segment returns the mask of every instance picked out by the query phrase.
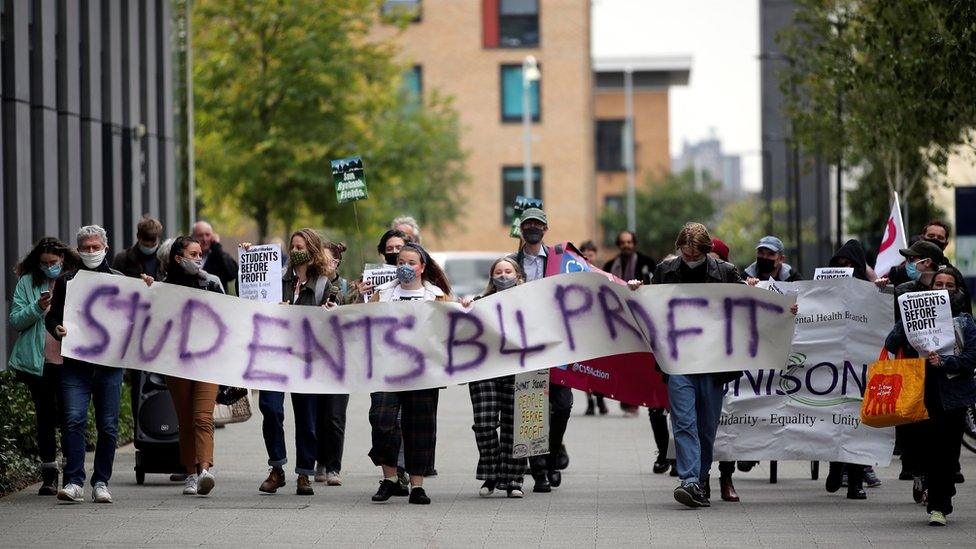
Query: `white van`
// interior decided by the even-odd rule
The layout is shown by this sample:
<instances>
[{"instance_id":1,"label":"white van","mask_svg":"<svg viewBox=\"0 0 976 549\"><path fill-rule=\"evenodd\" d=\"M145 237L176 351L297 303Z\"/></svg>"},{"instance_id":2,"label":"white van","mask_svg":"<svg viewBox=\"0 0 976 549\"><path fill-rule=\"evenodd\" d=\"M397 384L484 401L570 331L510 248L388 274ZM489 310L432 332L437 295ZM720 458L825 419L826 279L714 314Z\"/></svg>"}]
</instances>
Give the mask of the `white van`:
<instances>
[{"instance_id":1,"label":"white van","mask_svg":"<svg viewBox=\"0 0 976 549\"><path fill-rule=\"evenodd\" d=\"M489 269L496 259L508 255L511 252L457 251L448 252L431 252L431 256L444 270L451 284L454 295L459 298L463 297L472 298L482 293L486 288L489 278Z\"/></svg>"}]
</instances>

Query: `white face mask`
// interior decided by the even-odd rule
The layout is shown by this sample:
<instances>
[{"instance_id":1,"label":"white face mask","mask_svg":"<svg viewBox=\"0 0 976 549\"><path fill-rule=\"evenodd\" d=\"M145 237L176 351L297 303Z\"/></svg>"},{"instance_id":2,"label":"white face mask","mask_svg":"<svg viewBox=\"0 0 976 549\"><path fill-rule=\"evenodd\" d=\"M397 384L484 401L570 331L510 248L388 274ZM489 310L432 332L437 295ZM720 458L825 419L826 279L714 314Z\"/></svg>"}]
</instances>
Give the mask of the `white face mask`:
<instances>
[{"instance_id":1,"label":"white face mask","mask_svg":"<svg viewBox=\"0 0 976 549\"><path fill-rule=\"evenodd\" d=\"M106 249L103 249L97 252L78 252L85 267L89 269L94 269L101 265L105 258L106 254Z\"/></svg>"}]
</instances>

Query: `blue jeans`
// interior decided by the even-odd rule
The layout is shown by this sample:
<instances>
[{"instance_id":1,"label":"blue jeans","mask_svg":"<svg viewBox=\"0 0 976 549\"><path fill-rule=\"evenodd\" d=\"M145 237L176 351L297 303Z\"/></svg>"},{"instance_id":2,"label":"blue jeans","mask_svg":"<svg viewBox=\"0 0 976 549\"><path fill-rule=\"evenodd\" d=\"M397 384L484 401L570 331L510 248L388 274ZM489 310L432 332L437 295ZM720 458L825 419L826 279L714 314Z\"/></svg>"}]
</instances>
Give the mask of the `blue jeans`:
<instances>
[{"instance_id":1,"label":"blue jeans","mask_svg":"<svg viewBox=\"0 0 976 549\"><path fill-rule=\"evenodd\" d=\"M64 425L62 435L62 451L65 457L64 484L83 485L85 480L85 436L87 429L89 403L93 401L97 431L97 440L94 458L94 468L91 480L93 486L99 482L108 482L111 477L117 443L123 369L104 367L66 358L62 367L62 393L64 412Z\"/></svg>"},{"instance_id":2,"label":"blue jeans","mask_svg":"<svg viewBox=\"0 0 976 549\"><path fill-rule=\"evenodd\" d=\"M681 483L703 482L708 475L713 457L713 446L721 413L724 391L724 387L711 374L695 374L693 375L670 375L668 381L668 392L671 408L671 420L676 449L676 467Z\"/></svg>"},{"instance_id":3,"label":"blue jeans","mask_svg":"<svg viewBox=\"0 0 976 549\"><path fill-rule=\"evenodd\" d=\"M295 418L296 458L295 473L301 475L314 475L317 450L316 425L316 395L291 393L291 399ZM269 458L268 465L274 467L280 467L287 463L287 457L284 436L284 393L275 391L262 391L259 396L259 408L263 416L262 433Z\"/></svg>"}]
</instances>

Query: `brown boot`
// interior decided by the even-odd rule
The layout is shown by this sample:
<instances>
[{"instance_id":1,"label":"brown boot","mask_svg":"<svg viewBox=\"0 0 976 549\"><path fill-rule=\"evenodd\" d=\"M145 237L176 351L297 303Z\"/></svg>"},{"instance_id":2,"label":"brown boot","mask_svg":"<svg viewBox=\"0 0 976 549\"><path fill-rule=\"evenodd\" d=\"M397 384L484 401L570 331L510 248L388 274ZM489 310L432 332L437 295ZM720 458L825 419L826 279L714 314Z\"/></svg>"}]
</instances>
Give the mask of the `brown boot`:
<instances>
[{"instance_id":1,"label":"brown boot","mask_svg":"<svg viewBox=\"0 0 976 549\"><path fill-rule=\"evenodd\" d=\"M731 477L723 477L720 477L721 500L725 501L732 502L739 502L740 499L733 485Z\"/></svg>"},{"instance_id":2,"label":"brown boot","mask_svg":"<svg viewBox=\"0 0 976 549\"><path fill-rule=\"evenodd\" d=\"M279 467L272 467L266 480L259 486L259 491L266 493L276 493L278 488L285 486L285 477L283 469Z\"/></svg>"},{"instance_id":3,"label":"brown boot","mask_svg":"<svg viewBox=\"0 0 976 549\"><path fill-rule=\"evenodd\" d=\"M311 484L309 477L306 475L299 475L297 481L296 495L309 496L314 495L314 491Z\"/></svg>"}]
</instances>

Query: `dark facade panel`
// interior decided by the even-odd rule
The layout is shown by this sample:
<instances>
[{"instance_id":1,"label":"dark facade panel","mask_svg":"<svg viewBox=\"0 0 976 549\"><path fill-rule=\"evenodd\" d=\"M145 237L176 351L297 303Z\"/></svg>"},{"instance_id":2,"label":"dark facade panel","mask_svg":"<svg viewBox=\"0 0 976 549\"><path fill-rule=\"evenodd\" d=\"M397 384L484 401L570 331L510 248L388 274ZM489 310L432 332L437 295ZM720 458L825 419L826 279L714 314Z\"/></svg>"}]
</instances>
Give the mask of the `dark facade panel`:
<instances>
[{"instance_id":1,"label":"dark facade panel","mask_svg":"<svg viewBox=\"0 0 976 549\"><path fill-rule=\"evenodd\" d=\"M79 3L73 0L58 0L57 72L58 146L58 171L60 202L59 213L60 235L63 240L70 238L73 229L82 225L82 188L80 94L80 49L81 45Z\"/></svg>"}]
</instances>

